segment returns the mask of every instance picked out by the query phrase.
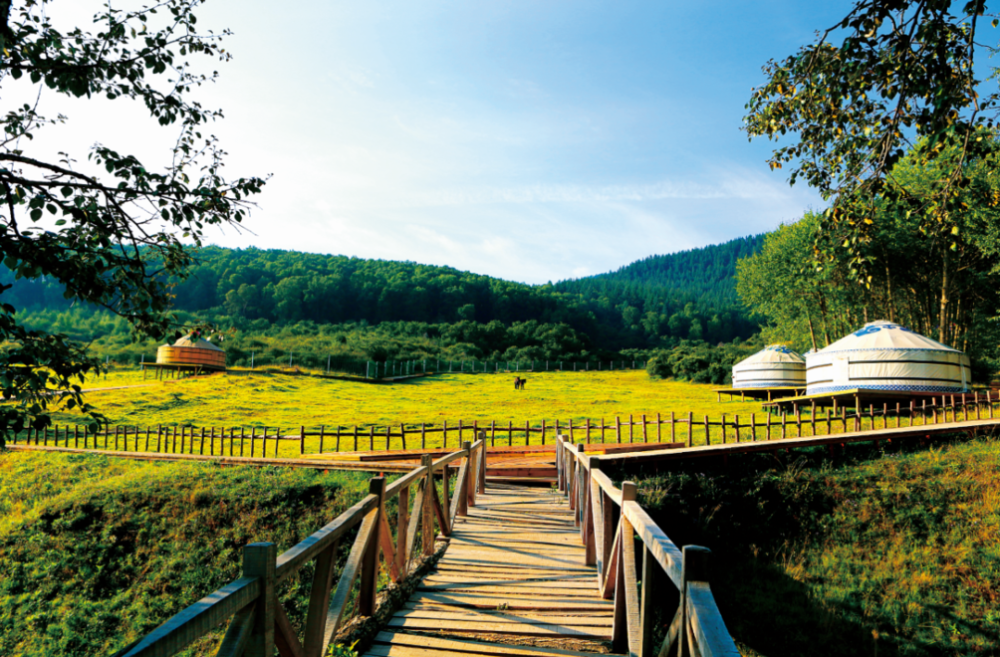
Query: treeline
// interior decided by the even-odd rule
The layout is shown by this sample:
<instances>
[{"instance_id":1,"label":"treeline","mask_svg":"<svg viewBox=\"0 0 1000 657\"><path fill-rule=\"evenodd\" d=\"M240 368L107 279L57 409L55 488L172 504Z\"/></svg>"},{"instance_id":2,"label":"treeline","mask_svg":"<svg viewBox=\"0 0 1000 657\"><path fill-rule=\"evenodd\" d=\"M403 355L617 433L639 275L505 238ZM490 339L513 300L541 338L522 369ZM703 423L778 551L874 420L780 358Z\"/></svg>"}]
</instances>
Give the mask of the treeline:
<instances>
[{"instance_id":1,"label":"treeline","mask_svg":"<svg viewBox=\"0 0 1000 657\"><path fill-rule=\"evenodd\" d=\"M669 336L675 345L681 340L703 341L714 344L752 336L760 327L744 308L736 291L735 274L738 261L759 252L763 245L764 234L736 239L722 244L665 255L650 256L609 273L556 283L555 290L576 295L585 300L587 309L597 320L602 341L622 346L659 346L642 338L650 335Z\"/></svg>"},{"instance_id":2,"label":"treeline","mask_svg":"<svg viewBox=\"0 0 1000 657\"><path fill-rule=\"evenodd\" d=\"M274 337L286 329L295 336L339 335L349 342L356 357L370 356L379 344L387 351L430 357L464 356L483 359L605 358L627 351L672 347L684 340L718 343L751 336L758 327L735 302L735 270L738 254L752 252L760 238L748 238L713 247L648 259L606 275L551 285L530 286L444 267L273 250L203 248L190 277L174 282L174 305L181 321L212 323L235 336ZM11 285L0 297L20 310L40 330L62 332L84 341L102 340L126 350L127 325L107 313L72 307L58 284L44 279L14 281L9 271L0 266L0 284ZM330 350L318 347L305 349L309 354Z\"/></svg>"},{"instance_id":3,"label":"treeline","mask_svg":"<svg viewBox=\"0 0 1000 657\"><path fill-rule=\"evenodd\" d=\"M947 184L946 164L954 154L929 155L921 144L894 168L891 181L898 188L871 207L869 239L858 246L863 258L849 256L844 246L851 229L833 224L821 230L821 216L812 213L767 235L761 252L738 263L738 290L742 300L765 320L764 336L768 341L787 343L800 350L821 348L872 320L883 319L896 322L970 354L976 379L983 380L998 370L1000 291L997 275L1000 271L1000 146L995 143L994 154L964 164L971 184L953 191L953 200L944 206L926 202L941 185Z\"/></svg>"}]
</instances>

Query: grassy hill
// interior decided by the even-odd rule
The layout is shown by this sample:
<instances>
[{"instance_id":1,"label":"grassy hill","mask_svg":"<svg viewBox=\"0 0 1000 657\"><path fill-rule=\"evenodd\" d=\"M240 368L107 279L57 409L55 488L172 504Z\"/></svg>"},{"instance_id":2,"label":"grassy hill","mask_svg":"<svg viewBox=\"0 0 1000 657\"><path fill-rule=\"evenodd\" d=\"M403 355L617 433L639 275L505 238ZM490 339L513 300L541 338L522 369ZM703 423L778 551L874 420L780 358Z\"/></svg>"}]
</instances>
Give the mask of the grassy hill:
<instances>
[{"instance_id":1,"label":"grassy hill","mask_svg":"<svg viewBox=\"0 0 1000 657\"><path fill-rule=\"evenodd\" d=\"M151 464L86 455L0 453L0 655L38 657L107 655L137 639L192 602L239 577L242 546L252 541L274 541L282 552L367 495L367 475L348 473L320 474L310 471L248 468L225 469L187 464ZM281 594L295 623L301 619L309 588L305 573ZM206 655L208 640L181 654Z\"/></svg>"}]
</instances>

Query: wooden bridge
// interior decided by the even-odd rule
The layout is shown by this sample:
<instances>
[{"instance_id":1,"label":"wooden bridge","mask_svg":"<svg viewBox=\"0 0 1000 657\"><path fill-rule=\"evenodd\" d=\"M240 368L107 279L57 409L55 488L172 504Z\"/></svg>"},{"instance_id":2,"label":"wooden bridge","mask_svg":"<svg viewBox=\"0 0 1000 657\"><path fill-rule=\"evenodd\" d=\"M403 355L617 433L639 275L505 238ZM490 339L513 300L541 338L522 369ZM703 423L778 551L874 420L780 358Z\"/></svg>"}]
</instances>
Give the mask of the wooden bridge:
<instances>
[{"instance_id":1,"label":"wooden bridge","mask_svg":"<svg viewBox=\"0 0 1000 657\"><path fill-rule=\"evenodd\" d=\"M406 602L390 616L362 657L471 657L583 657L607 652L638 657L657 655L739 655L716 606L708 580L708 549L675 546L635 501L635 486L627 482L619 489L595 467L588 468L559 436L560 489L486 483L488 447L482 436L477 442L436 460L423 454L420 465L387 486L384 477L372 478L369 496L279 557L273 544L255 542L244 549L243 576L188 607L146 636L117 652L114 657L161 657L174 654L225 625L216 654L222 657L272 657L276 649L282 657L322 657L343 626L357 581L356 612L362 618L377 613L379 571L396 583L418 576L421 566L432 566ZM294 628L275 591L310 561L316 563L303 627ZM653 582L654 569L662 569L677 590L675 619L663 636L654 630L651 613L669 596L639 582ZM338 582L333 585L337 544L352 532L356 535ZM449 491L449 477L436 478L450 465L458 466L457 491ZM396 518L386 513L386 500L398 498ZM640 538L642 548L637 556L635 537Z\"/></svg>"}]
</instances>

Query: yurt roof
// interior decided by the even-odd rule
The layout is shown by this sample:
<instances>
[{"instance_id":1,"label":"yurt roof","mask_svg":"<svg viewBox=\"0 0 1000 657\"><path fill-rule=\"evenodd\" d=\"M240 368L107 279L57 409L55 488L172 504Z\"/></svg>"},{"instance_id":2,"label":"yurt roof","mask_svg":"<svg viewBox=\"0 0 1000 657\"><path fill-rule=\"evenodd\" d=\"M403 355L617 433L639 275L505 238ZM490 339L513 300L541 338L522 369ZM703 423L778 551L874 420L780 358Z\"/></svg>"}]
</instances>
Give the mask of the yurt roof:
<instances>
[{"instance_id":1,"label":"yurt roof","mask_svg":"<svg viewBox=\"0 0 1000 657\"><path fill-rule=\"evenodd\" d=\"M196 348L217 351L223 351L221 348L200 337L193 337L189 335L181 338L176 341L173 346L176 347L183 347Z\"/></svg>"},{"instance_id":2,"label":"yurt roof","mask_svg":"<svg viewBox=\"0 0 1000 657\"><path fill-rule=\"evenodd\" d=\"M804 360L799 354L785 346L776 344L774 345L769 345L760 351L745 359L737 363L734 367L738 367L744 365L763 363L797 363L804 364Z\"/></svg>"},{"instance_id":3,"label":"yurt roof","mask_svg":"<svg viewBox=\"0 0 1000 657\"><path fill-rule=\"evenodd\" d=\"M879 320L867 324L859 330L854 332L818 351L817 354L828 354L838 352L883 350L922 350L945 351L959 353L961 352L895 323Z\"/></svg>"}]
</instances>

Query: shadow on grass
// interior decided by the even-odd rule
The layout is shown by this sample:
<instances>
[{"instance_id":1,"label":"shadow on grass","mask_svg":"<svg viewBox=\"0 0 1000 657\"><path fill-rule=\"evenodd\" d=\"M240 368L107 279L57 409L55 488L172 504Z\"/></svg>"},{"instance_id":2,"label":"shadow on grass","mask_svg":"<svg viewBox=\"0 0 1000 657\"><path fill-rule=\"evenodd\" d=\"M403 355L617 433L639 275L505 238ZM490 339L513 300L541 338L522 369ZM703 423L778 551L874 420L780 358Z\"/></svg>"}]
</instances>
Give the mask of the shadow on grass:
<instances>
[{"instance_id":1,"label":"shadow on grass","mask_svg":"<svg viewBox=\"0 0 1000 657\"><path fill-rule=\"evenodd\" d=\"M878 491L855 487L860 483L873 487L874 478L858 478L852 466L928 451L918 443L848 445L830 452L823 448L730 457L728 467L720 460L671 464L669 472L650 468L614 473L615 480L632 479L639 484L640 502L677 545L703 545L714 551L712 588L727 626L746 655L778 656L805 655L870 655L877 656L1000 655L997 625L927 601L912 615L882 601L880 588L870 584L851 587L852 580L881 574L870 569L884 567L875 557L863 563L845 560L827 547L855 541L878 549L881 533L869 534L863 522L845 515L845 506L870 494L884 503L868 507L885 513L874 521L904 523L910 532L916 525L913 514L927 511L911 507L940 506L946 514L950 498L937 499L913 490L913 501L898 503ZM666 592L657 626L662 631L676 607L672 585L663 578L653 585ZM819 559L840 559L832 569L806 568L805 563ZM968 437L934 441L933 446L968 444ZM960 583L943 577L935 587L961 587ZM842 573L836 581L824 581L820 573ZM919 533L910 537L916 550L923 539ZM903 579L912 573L898 572Z\"/></svg>"}]
</instances>

